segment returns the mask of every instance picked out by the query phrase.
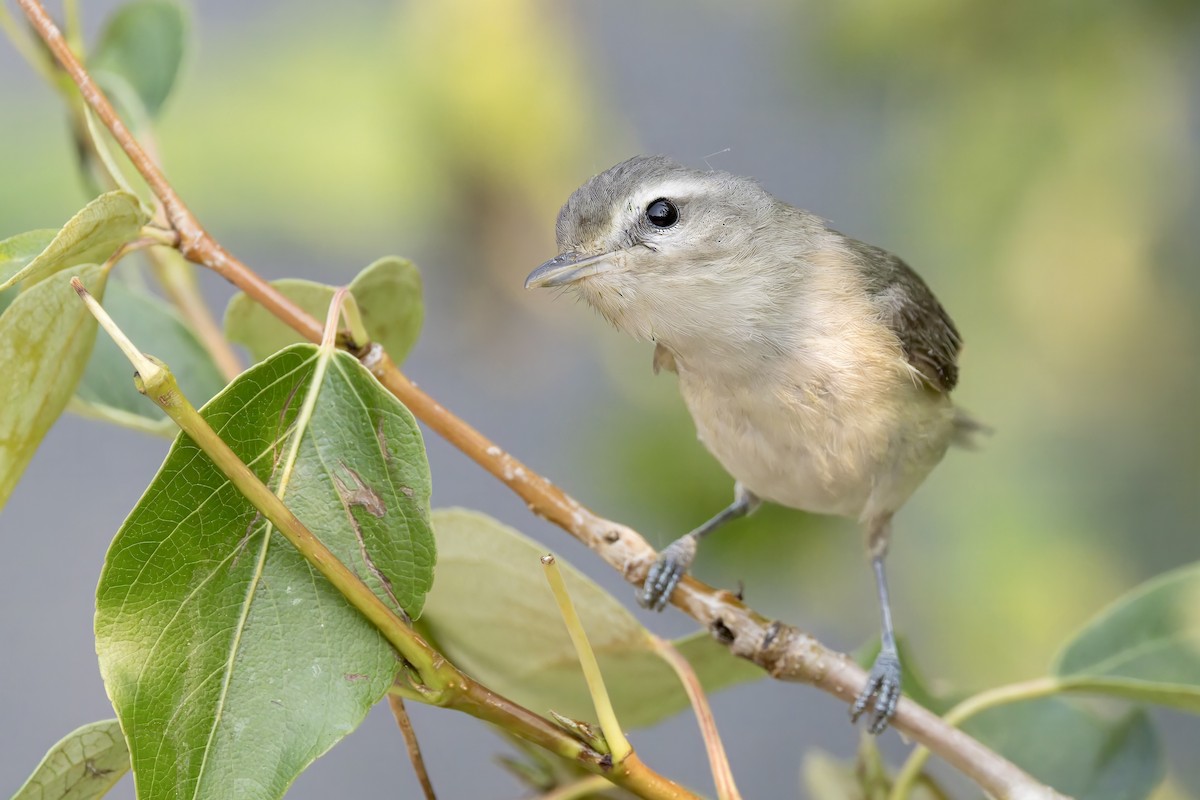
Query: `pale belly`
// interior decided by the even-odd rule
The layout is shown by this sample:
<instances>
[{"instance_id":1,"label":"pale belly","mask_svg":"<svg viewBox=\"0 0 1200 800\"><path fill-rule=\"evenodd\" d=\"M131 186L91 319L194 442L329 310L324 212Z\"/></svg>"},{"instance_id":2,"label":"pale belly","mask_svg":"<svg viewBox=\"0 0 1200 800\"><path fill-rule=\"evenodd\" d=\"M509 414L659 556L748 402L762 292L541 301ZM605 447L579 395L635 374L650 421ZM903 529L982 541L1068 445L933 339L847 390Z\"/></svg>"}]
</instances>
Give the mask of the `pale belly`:
<instances>
[{"instance_id":1,"label":"pale belly","mask_svg":"<svg viewBox=\"0 0 1200 800\"><path fill-rule=\"evenodd\" d=\"M953 408L946 397L903 382L893 391L866 398L852 391L824 391L819 394L795 387L729 386L680 373L680 390L695 422L699 439L731 475L759 498L810 512L868 519L897 511L943 456L953 433Z\"/></svg>"}]
</instances>

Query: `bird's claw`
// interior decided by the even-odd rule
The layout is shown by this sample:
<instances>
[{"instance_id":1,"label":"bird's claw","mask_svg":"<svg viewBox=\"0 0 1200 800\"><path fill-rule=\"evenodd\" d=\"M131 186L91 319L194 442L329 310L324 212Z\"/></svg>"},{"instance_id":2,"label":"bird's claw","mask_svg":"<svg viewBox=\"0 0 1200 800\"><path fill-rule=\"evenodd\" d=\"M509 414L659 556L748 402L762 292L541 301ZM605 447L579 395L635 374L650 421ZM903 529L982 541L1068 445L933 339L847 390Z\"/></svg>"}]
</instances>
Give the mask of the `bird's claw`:
<instances>
[{"instance_id":1,"label":"bird's claw","mask_svg":"<svg viewBox=\"0 0 1200 800\"><path fill-rule=\"evenodd\" d=\"M638 604L650 610L661 611L665 608L674 590L686 573L695 555L696 548L694 540L689 537L684 537L665 548L649 571L641 589L637 595Z\"/></svg>"},{"instance_id":2,"label":"bird's claw","mask_svg":"<svg viewBox=\"0 0 1200 800\"><path fill-rule=\"evenodd\" d=\"M875 735L882 733L886 728L894 715L901 695L901 668L898 656L894 649L885 649L879 653L869 674L866 685L855 701L850 711L851 721L856 723L860 716L870 707L874 712L870 719L869 732Z\"/></svg>"}]
</instances>

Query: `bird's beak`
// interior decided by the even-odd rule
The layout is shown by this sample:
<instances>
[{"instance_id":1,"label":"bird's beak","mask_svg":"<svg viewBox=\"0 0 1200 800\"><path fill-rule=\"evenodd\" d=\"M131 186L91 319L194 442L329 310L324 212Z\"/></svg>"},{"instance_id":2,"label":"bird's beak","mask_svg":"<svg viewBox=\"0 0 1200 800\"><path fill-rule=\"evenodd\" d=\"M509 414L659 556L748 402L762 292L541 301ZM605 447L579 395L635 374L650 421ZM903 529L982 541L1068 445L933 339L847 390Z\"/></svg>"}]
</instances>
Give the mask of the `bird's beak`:
<instances>
[{"instance_id":1,"label":"bird's beak","mask_svg":"<svg viewBox=\"0 0 1200 800\"><path fill-rule=\"evenodd\" d=\"M562 286L604 272L612 267L611 258L613 253L603 253L592 256L585 256L572 252L565 252L544 263L528 275L524 288L551 287Z\"/></svg>"}]
</instances>

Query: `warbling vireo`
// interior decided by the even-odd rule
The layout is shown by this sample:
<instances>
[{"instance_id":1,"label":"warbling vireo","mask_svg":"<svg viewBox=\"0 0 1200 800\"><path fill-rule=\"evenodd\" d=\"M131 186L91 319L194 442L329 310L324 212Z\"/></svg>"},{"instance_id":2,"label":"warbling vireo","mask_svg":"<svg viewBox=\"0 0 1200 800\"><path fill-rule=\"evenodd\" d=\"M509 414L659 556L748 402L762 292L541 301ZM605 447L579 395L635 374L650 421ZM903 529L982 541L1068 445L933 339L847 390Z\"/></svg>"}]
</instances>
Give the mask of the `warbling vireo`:
<instances>
[{"instance_id":1,"label":"warbling vireo","mask_svg":"<svg viewBox=\"0 0 1200 800\"><path fill-rule=\"evenodd\" d=\"M884 565L893 516L943 456L950 442L966 437L977 425L951 404L961 340L953 322L921 278L897 257L828 228L820 218L775 199L753 181L724 172L691 170L659 155L630 159L590 179L569 198L558 216L556 230L560 254L529 274L525 287L570 287L623 332L655 343L654 368L677 372L680 391L696 425L699 439L736 480L734 502L701 526L665 547L637 597L642 606L661 610L695 557L698 540L724 523L752 512L764 500L815 513L843 515L862 521L882 612L882 645L866 687L850 709L854 721L870 707L872 733L884 730L899 701L901 673L890 613Z\"/></svg>"}]
</instances>

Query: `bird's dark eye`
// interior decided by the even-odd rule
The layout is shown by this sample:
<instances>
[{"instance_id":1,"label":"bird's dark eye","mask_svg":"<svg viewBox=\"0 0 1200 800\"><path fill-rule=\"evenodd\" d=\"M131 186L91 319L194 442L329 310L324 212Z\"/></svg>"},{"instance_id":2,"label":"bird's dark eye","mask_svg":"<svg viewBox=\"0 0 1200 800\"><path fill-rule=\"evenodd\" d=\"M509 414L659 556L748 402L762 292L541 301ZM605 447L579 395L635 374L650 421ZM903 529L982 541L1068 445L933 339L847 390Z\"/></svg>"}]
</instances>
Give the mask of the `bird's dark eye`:
<instances>
[{"instance_id":1,"label":"bird's dark eye","mask_svg":"<svg viewBox=\"0 0 1200 800\"><path fill-rule=\"evenodd\" d=\"M679 215L678 210L674 203L664 198L659 198L650 203L646 210L646 216L652 225L661 228L668 228L674 225L678 220Z\"/></svg>"}]
</instances>

